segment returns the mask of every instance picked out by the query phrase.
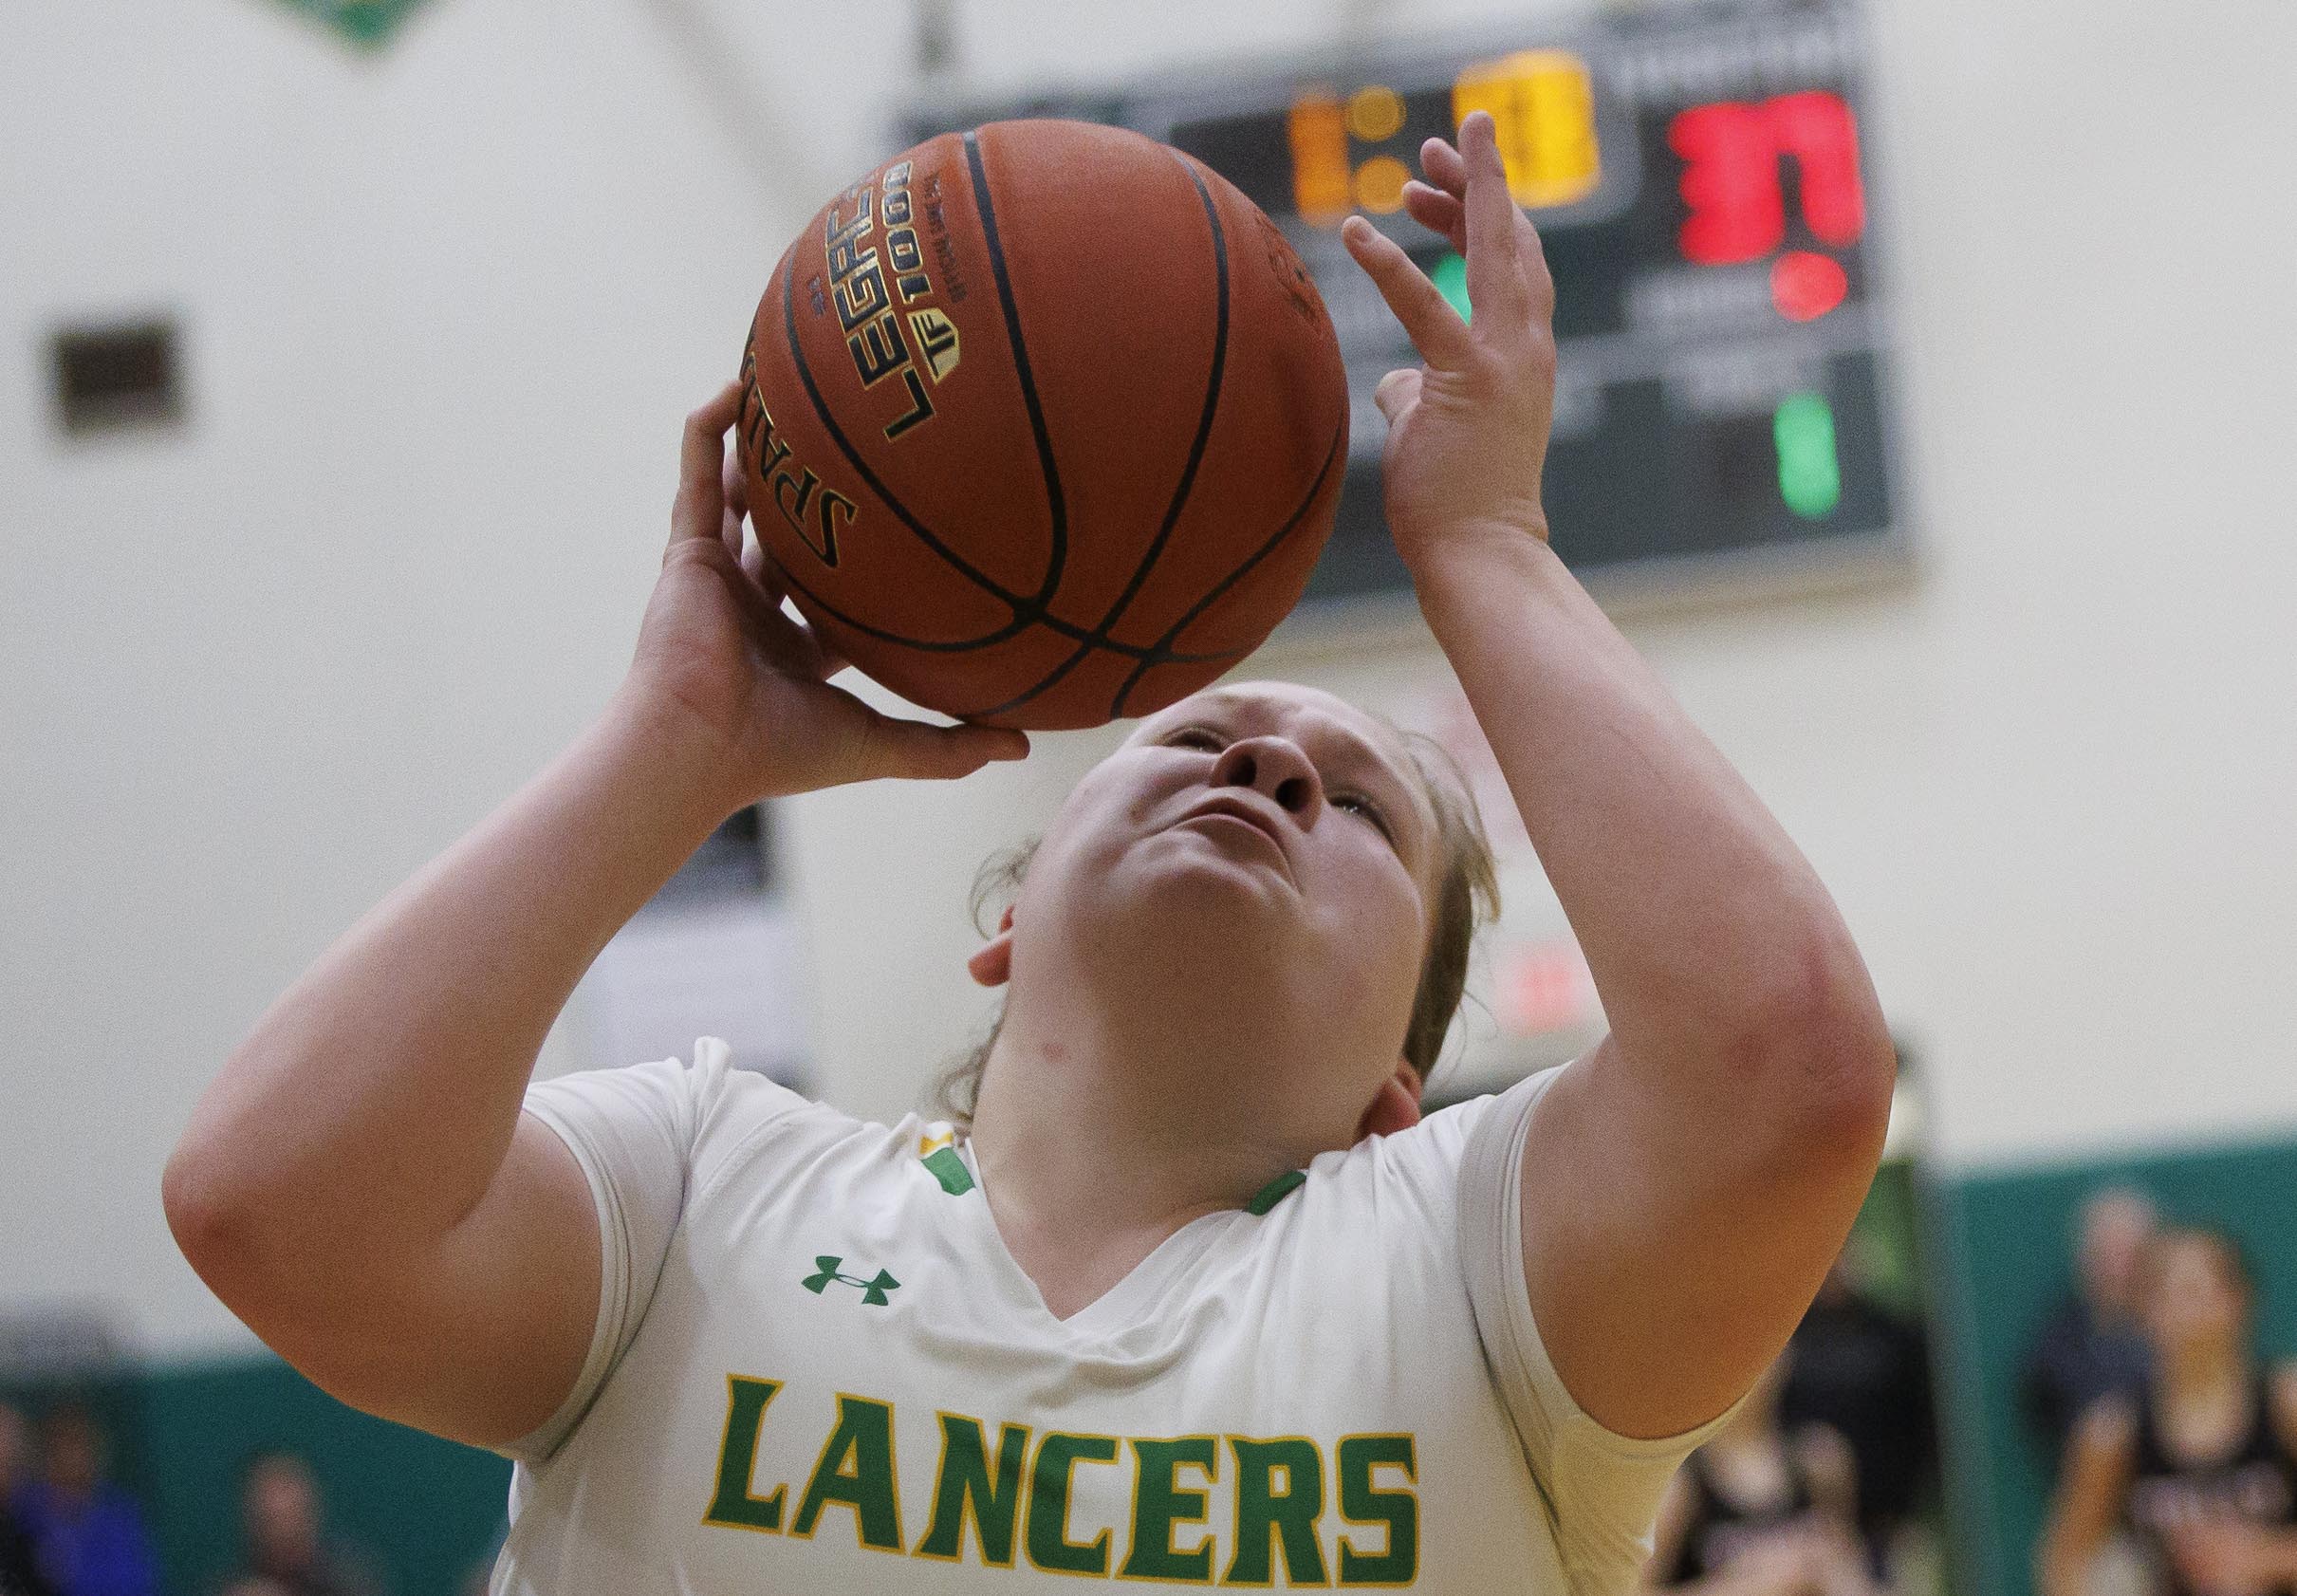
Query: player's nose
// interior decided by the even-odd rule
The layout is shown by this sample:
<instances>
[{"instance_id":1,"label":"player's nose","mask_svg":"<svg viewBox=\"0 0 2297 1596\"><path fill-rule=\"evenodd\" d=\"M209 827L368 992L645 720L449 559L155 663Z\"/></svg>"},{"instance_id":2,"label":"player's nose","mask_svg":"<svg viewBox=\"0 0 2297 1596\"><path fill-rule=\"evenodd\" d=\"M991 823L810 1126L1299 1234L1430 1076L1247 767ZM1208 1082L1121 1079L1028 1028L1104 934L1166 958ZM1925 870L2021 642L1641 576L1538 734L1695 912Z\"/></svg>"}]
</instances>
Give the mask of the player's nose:
<instances>
[{"instance_id":1,"label":"player's nose","mask_svg":"<svg viewBox=\"0 0 2297 1596\"><path fill-rule=\"evenodd\" d=\"M1212 787L1247 787L1271 799L1302 826L1311 825L1324 800L1320 778L1312 762L1296 744L1281 736L1268 735L1241 739L1227 745L1216 761L1210 778Z\"/></svg>"}]
</instances>

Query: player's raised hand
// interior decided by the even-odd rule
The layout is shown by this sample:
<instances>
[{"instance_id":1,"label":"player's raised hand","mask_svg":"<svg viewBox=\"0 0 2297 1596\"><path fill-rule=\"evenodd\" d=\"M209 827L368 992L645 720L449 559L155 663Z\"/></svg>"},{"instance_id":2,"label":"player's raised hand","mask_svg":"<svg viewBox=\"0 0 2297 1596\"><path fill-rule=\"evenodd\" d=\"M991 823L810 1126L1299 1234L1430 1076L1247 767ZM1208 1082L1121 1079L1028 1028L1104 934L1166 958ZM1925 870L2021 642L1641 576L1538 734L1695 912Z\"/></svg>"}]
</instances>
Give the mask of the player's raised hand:
<instances>
[{"instance_id":1,"label":"player's raised hand","mask_svg":"<svg viewBox=\"0 0 2297 1596\"><path fill-rule=\"evenodd\" d=\"M1445 235L1465 259L1473 320L1464 320L1401 248L1358 215L1343 226L1343 239L1399 320L1426 363L1388 373L1374 395L1389 427L1383 464L1385 509L1399 552L1416 572L1429 556L1486 534L1547 536L1540 478L1550 428L1554 387L1553 288L1536 229L1512 199L1491 116L1477 111L1462 121L1459 146L1433 138L1421 148L1425 181L1406 185L1406 206L1416 220Z\"/></svg>"},{"instance_id":2,"label":"player's raised hand","mask_svg":"<svg viewBox=\"0 0 2297 1596\"><path fill-rule=\"evenodd\" d=\"M669 542L624 690L647 704L691 719L723 755L729 811L758 800L883 776L952 778L969 774L990 761L1025 756L1028 742L1021 732L966 725L948 727L889 717L824 679L843 665L806 627L782 611L783 588L761 547L744 547L745 496L741 473L726 449L726 435L739 416L743 387L735 382L687 418Z\"/></svg>"}]
</instances>

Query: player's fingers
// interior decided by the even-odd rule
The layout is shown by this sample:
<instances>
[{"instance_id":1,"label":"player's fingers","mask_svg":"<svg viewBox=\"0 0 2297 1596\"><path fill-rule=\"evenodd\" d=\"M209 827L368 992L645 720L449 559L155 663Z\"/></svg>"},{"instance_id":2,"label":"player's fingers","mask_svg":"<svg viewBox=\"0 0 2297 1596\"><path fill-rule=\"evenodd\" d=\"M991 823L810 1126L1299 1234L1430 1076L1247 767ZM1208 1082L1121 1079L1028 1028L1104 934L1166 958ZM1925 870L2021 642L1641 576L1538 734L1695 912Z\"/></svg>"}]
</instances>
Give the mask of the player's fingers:
<instances>
[{"instance_id":1,"label":"player's fingers","mask_svg":"<svg viewBox=\"0 0 2297 1596\"><path fill-rule=\"evenodd\" d=\"M785 629L796 641L794 648L781 658L791 672L824 680L847 667L849 661L832 647L809 623L791 618L784 606L787 596L787 583L778 566L761 544L754 543L743 555L741 566L756 591L751 595L760 615L769 617L771 627Z\"/></svg>"},{"instance_id":2,"label":"player's fingers","mask_svg":"<svg viewBox=\"0 0 2297 1596\"><path fill-rule=\"evenodd\" d=\"M1359 215L1350 217L1343 224L1342 236L1352 256L1370 277L1421 355L1430 364L1456 369L1474 353L1466 325L1453 306L1401 248Z\"/></svg>"},{"instance_id":3,"label":"player's fingers","mask_svg":"<svg viewBox=\"0 0 2297 1596\"><path fill-rule=\"evenodd\" d=\"M818 678L826 681L850 666L848 659L822 640L821 636L808 627L806 632L812 640L815 653L815 671Z\"/></svg>"},{"instance_id":4,"label":"player's fingers","mask_svg":"<svg viewBox=\"0 0 2297 1596\"><path fill-rule=\"evenodd\" d=\"M746 507L744 474L738 449L726 453L721 479L724 508L721 523L721 535L730 551L739 561L743 559Z\"/></svg>"},{"instance_id":5,"label":"player's fingers","mask_svg":"<svg viewBox=\"0 0 2297 1596\"><path fill-rule=\"evenodd\" d=\"M723 477L726 432L733 423L740 400L740 384L730 383L710 401L687 417L681 442L680 483L673 506L671 545L721 534L725 506Z\"/></svg>"},{"instance_id":6,"label":"player's fingers","mask_svg":"<svg viewBox=\"0 0 2297 1596\"><path fill-rule=\"evenodd\" d=\"M834 648L812 624L800 620L787 622L803 638L806 650L806 669L816 679L826 680L846 668L851 662Z\"/></svg>"},{"instance_id":7,"label":"player's fingers","mask_svg":"<svg viewBox=\"0 0 2297 1596\"><path fill-rule=\"evenodd\" d=\"M772 560L761 541L753 541L745 549L740 561L744 573L770 603L777 606L786 595L787 587L778 566Z\"/></svg>"},{"instance_id":8,"label":"player's fingers","mask_svg":"<svg viewBox=\"0 0 2297 1596\"><path fill-rule=\"evenodd\" d=\"M745 570L750 572L763 595L765 602L778 613L782 610L788 593L788 583L778 563L760 538L751 550L746 553L744 563Z\"/></svg>"},{"instance_id":9,"label":"player's fingers","mask_svg":"<svg viewBox=\"0 0 2297 1596\"><path fill-rule=\"evenodd\" d=\"M1463 256L1467 251L1464 197L1467 186L1467 165L1458 149L1439 137L1424 140L1420 154L1427 183L1407 183L1404 197L1412 214L1435 231L1444 232ZM1536 313L1551 317L1555 294L1538 232L1529 216L1517 207L1515 213L1519 257ZM1454 205L1422 214L1422 203L1415 200L1415 188L1451 198ZM1439 224L1439 219L1458 218L1456 232Z\"/></svg>"},{"instance_id":10,"label":"player's fingers","mask_svg":"<svg viewBox=\"0 0 2297 1596\"><path fill-rule=\"evenodd\" d=\"M865 739L866 775L921 779L955 779L972 773L991 762L1021 759L1030 751L1027 734L1017 730L965 724L944 726L891 717L871 710Z\"/></svg>"},{"instance_id":11,"label":"player's fingers","mask_svg":"<svg viewBox=\"0 0 2297 1596\"><path fill-rule=\"evenodd\" d=\"M1417 368L1399 368L1388 372L1376 387L1373 397L1375 404L1392 429L1418 402L1423 374Z\"/></svg>"},{"instance_id":12,"label":"player's fingers","mask_svg":"<svg viewBox=\"0 0 2297 1596\"><path fill-rule=\"evenodd\" d=\"M1544 325L1551 323L1555 306L1555 288L1550 269L1545 255L1544 241L1531 218L1519 209L1517 213L1518 256L1520 270L1528 290L1533 313Z\"/></svg>"},{"instance_id":13,"label":"player's fingers","mask_svg":"<svg viewBox=\"0 0 2297 1596\"><path fill-rule=\"evenodd\" d=\"M1464 199L1467 184L1467 166L1459 151L1441 138L1430 138L1422 143L1421 159L1428 181L1412 180L1405 185L1404 198L1408 213L1433 231L1441 232L1464 257L1469 251ZM1537 229L1520 208L1515 208L1518 261L1529 294L1533 313L1544 318L1553 315L1554 290Z\"/></svg>"},{"instance_id":14,"label":"player's fingers","mask_svg":"<svg viewBox=\"0 0 2297 1596\"><path fill-rule=\"evenodd\" d=\"M1468 286L1471 301L1479 310L1491 305L1510 324L1529 313L1530 299L1519 256L1524 240L1517 227L1522 215L1511 195L1492 118L1487 111L1472 112L1460 126L1460 155L1467 167L1466 213Z\"/></svg>"},{"instance_id":15,"label":"player's fingers","mask_svg":"<svg viewBox=\"0 0 2297 1596\"><path fill-rule=\"evenodd\" d=\"M1456 197L1464 196L1467 187L1467 168L1457 148L1439 137L1431 137L1423 141L1420 152L1422 170L1431 185Z\"/></svg>"},{"instance_id":16,"label":"player's fingers","mask_svg":"<svg viewBox=\"0 0 2297 1596\"><path fill-rule=\"evenodd\" d=\"M1415 179L1405 183L1402 196L1407 213L1418 223L1447 239L1454 249L1464 256L1466 244L1463 209L1457 197Z\"/></svg>"},{"instance_id":17,"label":"player's fingers","mask_svg":"<svg viewBox=\"0 0 2297 1596\"><path fill-rule=\"evenodd\" d=\"M806 620L792 617L785 606L787 595L787 582L769 551L758 542L744 553L743 569L756 588L753 597L761 611L770 616L774 626L785 630L796 641L793 651L785 657L787 667L794 673L824 680L846 668L849 662Z\"/></svg>"},{"instance_id":18,"label":"player's fingers","mask_svg":"<svg viewBox=\"0 0 2297 1596\"><path fill-rule=\"evenodd\" d=\"M787 615L754 596L747 603L749 629L754 644L777 673L803 679L820 679L824 674L820 668L820 651L809 631Z\"/></svg>"}]
</instances>

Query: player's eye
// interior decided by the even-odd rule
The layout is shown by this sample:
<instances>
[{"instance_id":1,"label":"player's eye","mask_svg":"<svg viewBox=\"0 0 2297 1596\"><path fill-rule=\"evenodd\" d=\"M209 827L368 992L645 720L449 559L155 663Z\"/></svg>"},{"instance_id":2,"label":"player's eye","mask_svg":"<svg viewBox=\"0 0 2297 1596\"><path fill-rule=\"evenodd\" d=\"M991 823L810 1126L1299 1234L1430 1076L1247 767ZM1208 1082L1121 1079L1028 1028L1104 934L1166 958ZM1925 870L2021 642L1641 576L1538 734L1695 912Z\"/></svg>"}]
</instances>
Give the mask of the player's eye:
<instances>
[{"instance_id":1,"label":"player's eye","mask_svg":"<svg viewBox=\"0 0 2297 1596\"><path fill-rule=\"evenodd\" d=\"M1208 728L1200 726L1185 726L1168 734L1164 740L1167 746L1195 748L1216 752L1226 747L1226 740L1218 733Z\"/></svg>"},{"instance_id":2,"label":"player's eye","mask_svg":"<svg viewBox=\"0 0 2297 1596\"><path fill-rule=\"evenodd\" d=\"M1394 829L1385 813L1376 802L1363 794L1351 791L1342 791L1331 796L1329 800L1333 807L1358 815L1372 825L1392 844L1396 841Z\"/></svg>"}]
</instances>

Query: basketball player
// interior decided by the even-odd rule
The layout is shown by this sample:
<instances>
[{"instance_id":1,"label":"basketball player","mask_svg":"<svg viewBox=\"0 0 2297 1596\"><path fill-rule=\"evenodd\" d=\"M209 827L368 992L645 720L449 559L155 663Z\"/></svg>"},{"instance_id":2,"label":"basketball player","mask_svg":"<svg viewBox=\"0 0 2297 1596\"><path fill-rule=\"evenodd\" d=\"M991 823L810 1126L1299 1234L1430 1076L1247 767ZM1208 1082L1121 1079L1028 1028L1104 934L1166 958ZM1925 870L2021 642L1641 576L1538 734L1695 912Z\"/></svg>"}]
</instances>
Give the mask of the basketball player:
<instances>
[{"instance_id":1,"label":"basketball player","mask_svg":"<svg viewBox=\"0 0 2297 1596\"><path fill-rule=\"evenodd\" d=\"M1855 1457L1842 1433L1824 1423L1786 1426L1779 1412L1791 1351L1763 1375L1729 1422L1685 1460L1661 1499L1645 1587L1677 1596L1880 1596L1858 1528L1859 1482Z\"/></svg>"},{"instance_id":2,"label":"basketball player","mask_svg":"<svg viewBox=\"0 0 2297 1596\"><path fill-rule=\"evenodd\" d=\"M2058 1497L2041 1548L2039 1584L2045 1596L2084 1596L2094 1558L2116 1529L2130 1533L2150 1564L2158 1596L2273 1596L2297 1590L2297 1364L2260 1365L2253 1345L2254 1281L2232 1238L2205 1227L2178 1226L2157 1231L2146 1244L2140 1271L2140 1308L2154 1358L2137 1391L2103 1396L2085 1412L2069 1438Z\"/></svg>"},{"instance_id":3,"label":"basketball player","mask_svg":"<svg viewBox=\"0 0 2297 1596\"><path fill-rule=\"evenodd\" d=\"M527 1085L549 1023L598 950L727 814L760 799L880 776L954 777L1026 751L1020 733L889 721L824 683L819 649L778 607L721 476L733 388L690 418L671 543L628 680L601 722L500 811L368 915L267 1013L200 1104L165 1181L174 1229L204 1277L273 1347L348 1402L518 1459L496 1591L574 1596L675 1592L1052 1589L1065 1575L1196 1584L1605 1592L1631 1589L1666 1477L1777 1354L1843 1238L1880 1154L1894 1059L1859 955L1807 863L1547 548L1539 482L1552 396L1551 289L1535 231L1511 202L1489 117L1426 147L1412 213L1464 251L1476 311L1471 329L1398 247L1355 222L1346 238L1427 362L1382 381L1389 516L1425 614L1491 739L1598 981L1613 1033L1579 1063L1421 1121L1422 1076L1456 997L1478 864L1456 793L1430 783L1384 724L1326 694L1270 684L1213 688L1148 717L1067 798L972 974L1008 994L971 1126L866 1125L728 1065L711 1038L692 1057Z\"/></svg>"}]
</instances>

